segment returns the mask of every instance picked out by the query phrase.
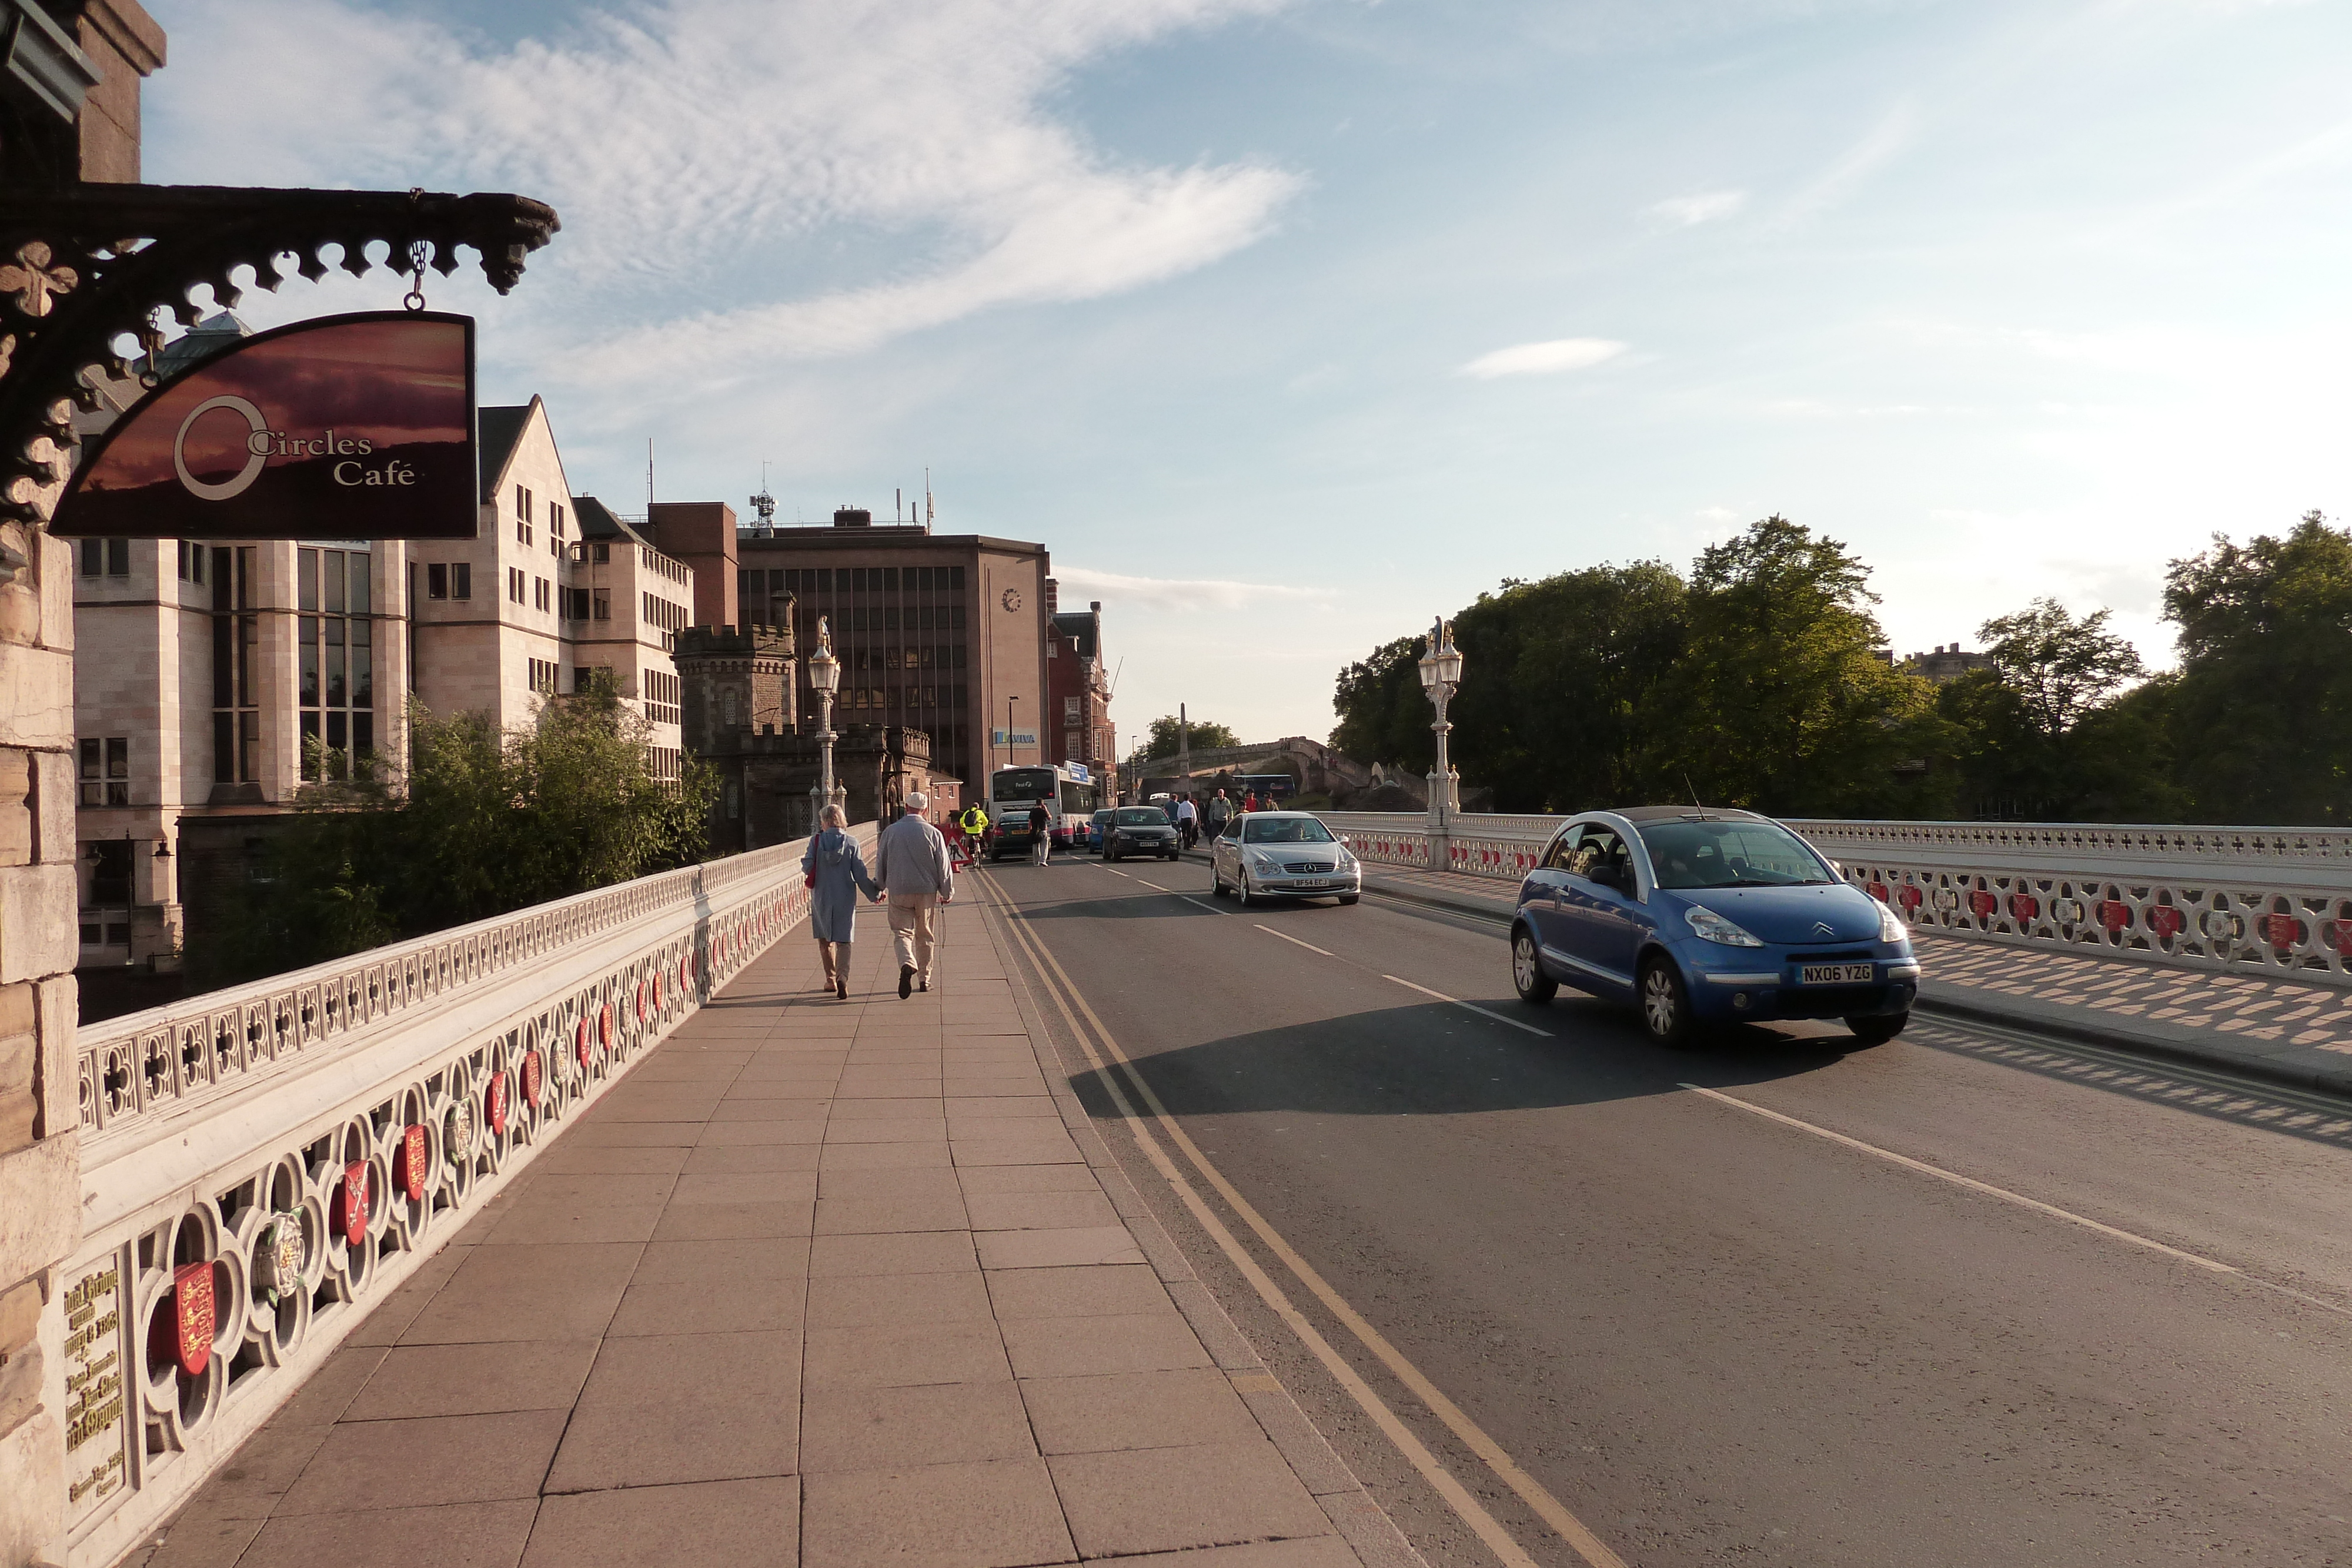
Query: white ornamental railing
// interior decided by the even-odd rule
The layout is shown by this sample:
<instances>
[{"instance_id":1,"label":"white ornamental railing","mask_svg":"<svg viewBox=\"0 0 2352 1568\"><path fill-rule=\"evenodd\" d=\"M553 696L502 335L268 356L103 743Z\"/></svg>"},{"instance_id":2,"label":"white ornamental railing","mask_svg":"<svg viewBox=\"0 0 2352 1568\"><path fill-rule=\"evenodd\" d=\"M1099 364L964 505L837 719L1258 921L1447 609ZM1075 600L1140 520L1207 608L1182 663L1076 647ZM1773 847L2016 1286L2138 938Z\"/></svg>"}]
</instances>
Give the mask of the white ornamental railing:
<instances>
[{"instance_id":1,"label":"white ornamental railing","mask_svg":"<svg viewBox=\"0 0 2352 1568\"><path fill-rule=\"evenodd\" d=\"M1791 820L1791 825L1840 863L1849 880L1895 907L1912 926L1947 936L2129 957L2205 969L2261 972L2336 985L2352 985L2352 831L2235 827ZM1535 866L1560 817L1457 814L1452 821L1443 867L1432 867L1433 841L1423 813L1318 813L1363 861L1517 882Z\"/></svg>"},{"instance_id":2,"label":"white ornamental railing","mask_svg":"<svg viewBox=\"0 0 2352 1568\"><path fill-rule=\"evenodd\" d=\"M352 1328L648 1051L807 912L798 842L639 880L94 1026L79 1034L84 1237L56 1296L55 1343L65 1365L68 1536L73 1568L105 1568L138 1542L288 1397Z\"/></svg>"}]
</instances>

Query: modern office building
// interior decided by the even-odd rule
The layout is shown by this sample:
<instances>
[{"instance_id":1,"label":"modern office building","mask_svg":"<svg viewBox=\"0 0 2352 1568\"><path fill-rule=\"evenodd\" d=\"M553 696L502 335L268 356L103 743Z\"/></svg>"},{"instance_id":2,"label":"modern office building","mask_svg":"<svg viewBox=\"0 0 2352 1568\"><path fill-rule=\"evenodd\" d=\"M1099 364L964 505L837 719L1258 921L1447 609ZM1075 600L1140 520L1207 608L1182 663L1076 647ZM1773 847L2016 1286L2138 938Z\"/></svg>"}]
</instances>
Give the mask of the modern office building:
<instances>
[{"instance_id":1,"label":"modern office building","mask_svg":"<svg viewBox=\"0 0 2352 1568\"><path fill-rule=\"evenodd\" d=\"M965 799L979 799L990 770L1016 763L1053 759L1045 711L1050 556L1044 545L983 536L939 534L921 524L876 524L866 511L844 508L830 525L739 531L738 616L745 623L789 625L801 659L795 708L805 718L816 711L804 674L821 617L830 627L833 649L843 664L835 724L901 727L928 734L932 772L963 780Z\"/></svg>"}]
</instances>

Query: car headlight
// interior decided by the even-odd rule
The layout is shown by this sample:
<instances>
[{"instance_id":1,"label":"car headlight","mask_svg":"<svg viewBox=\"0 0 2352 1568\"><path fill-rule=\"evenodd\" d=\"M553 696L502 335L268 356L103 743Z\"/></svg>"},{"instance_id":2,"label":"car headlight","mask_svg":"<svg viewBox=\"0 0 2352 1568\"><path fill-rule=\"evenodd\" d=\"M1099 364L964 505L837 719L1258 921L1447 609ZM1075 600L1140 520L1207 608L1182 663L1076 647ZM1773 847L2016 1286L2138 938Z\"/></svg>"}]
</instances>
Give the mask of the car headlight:
<instances>
[{"instance_id":1,"label":"car headlight","mask_svg":"<svg viewBox=\"0 0 2352 1568\"><path fill-rule=\"evenodd\" d=\"M1694 905L1685 909L1685 919L1694 933L1703 939L1721 945L1747 947L1759 947L1764 945L1760 940L1727 918L1705 907Z\"/></svg>"},{"instance_id":2,"label":"car headlight","mask_svg":"<svg viewBox=\"0 0 2352 1568\"><path fill-rule=\"evenodd\" d=\"M1903 921L1889 905L1880 903L1877 909L1881 940L1889 943L1907 943L1908 932Z\"/></svg>"}]
</instances>

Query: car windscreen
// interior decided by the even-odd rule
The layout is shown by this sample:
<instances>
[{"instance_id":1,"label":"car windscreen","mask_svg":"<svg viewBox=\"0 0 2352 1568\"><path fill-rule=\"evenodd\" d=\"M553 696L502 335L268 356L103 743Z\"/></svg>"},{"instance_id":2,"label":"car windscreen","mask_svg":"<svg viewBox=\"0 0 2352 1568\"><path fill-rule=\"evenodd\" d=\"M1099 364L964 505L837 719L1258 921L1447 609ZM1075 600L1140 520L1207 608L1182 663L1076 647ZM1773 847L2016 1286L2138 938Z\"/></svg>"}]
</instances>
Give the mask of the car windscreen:
<instances>
[{"instance_id":1,"label":"car windscreen","mask_svg":"<svg viewBox=\"0 0 2352 1568\"><path fill-rule=\"evenodd\" d=\"M1643 824L1638 831L1650 857L1659 887L1670 889L1822 884L1832 881L1820 859L1797 837L1778 825L1763 821L1679 821Z\"/></svg>"},{"instance_id":2,"label":"car windscreen","mask_svg":"<svg viewBox=\"0 0 2352 1568\"><path fill-rule=\"evenodd\" d=\"M1309 817L1287 818L1271 818L1253 816L1244 821L1244 841L1249 843L1279 843L1331 842L1334 837L1318 820Z\"/></svg>"},{"instance_id":3,"label":"car windscreen","mask_svg":"<svg viewBox=\"0 0 2352 1568\"><path fill-rule=\"evenodd\" d=\"M1166 813L1158 807L1119 808L1115 820L1116 825L1140 827L1146 826L1165 827L1171 825Z\"/></svg>"}]
</instances>

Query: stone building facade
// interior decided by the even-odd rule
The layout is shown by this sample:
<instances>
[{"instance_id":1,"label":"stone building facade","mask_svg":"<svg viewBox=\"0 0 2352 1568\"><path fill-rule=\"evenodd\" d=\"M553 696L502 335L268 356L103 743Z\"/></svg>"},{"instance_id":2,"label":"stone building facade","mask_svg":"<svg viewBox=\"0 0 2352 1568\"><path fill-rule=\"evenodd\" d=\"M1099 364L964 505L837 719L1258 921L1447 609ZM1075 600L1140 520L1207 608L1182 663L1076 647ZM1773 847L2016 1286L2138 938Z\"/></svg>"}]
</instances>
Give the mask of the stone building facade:
<instances>
[{"instance_id":1,"label":"stone building facade","mask_svg":"<svg viewBox=\"0 0 2352 1568\"><path fill-rule=\"evenodd\" d=\"M797 695L795 643L789 620L782 625L696 627L679 635L677 655L683 688L684 735L690 756L717 770L721 786L709 812L709 853L729 854L805 837L814 828L822 763L815 707L801 707ZM835 780L852 823L893 817L911 791L940 794L928 734L903 726L844 724L836 704ZM934 801L934 821L955 809L951 799Z\"/></svg>"},{"instance_id":2,"label":"stone building facade","mask_svg":"<svg viewBox=\"0 0 2352 1568\"><path fill-rule=\"evenodd\" d=\"M142 1005L122 974L171 967L208 901L247 873L271 828L305 781L370 755L397 764L410 696L436 713L479 712L504 727L528 723L541 703L578 689L603 669L650 722L656 770L675 778L680 758L677 678L668 644L692 618L693 575L589 497L572 497L543 404L481 409L479 526L472 540L277 541L80 540L74 548L73 603L79 632L74 710L79 967L109 994ZM205 325L231 342L243 326L219 317ZM86 434L105 427L116 408L88 419Z\"/></svg>"}]
</instances>

